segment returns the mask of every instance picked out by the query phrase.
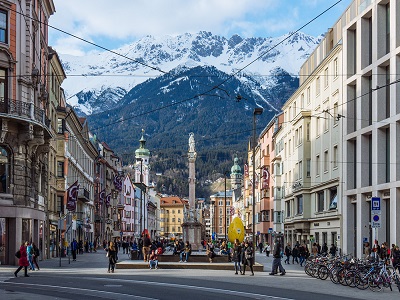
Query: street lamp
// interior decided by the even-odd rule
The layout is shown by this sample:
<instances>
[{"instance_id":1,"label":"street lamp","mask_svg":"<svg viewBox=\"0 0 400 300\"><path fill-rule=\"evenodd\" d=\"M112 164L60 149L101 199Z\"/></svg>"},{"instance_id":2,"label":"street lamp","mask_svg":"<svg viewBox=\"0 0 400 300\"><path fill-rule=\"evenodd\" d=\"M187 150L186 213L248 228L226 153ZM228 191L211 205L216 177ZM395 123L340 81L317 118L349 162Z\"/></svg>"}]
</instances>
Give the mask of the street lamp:
<instances>
[{"instance_id":1,"label":"street lamp","mask_svg":"<svg viewBox=\"0 0 400 300\"><path fill-rule=\"evenodd\" d=\"M257 115L261 115L263 112L263 108L261 107L256 107L253 112L253 144L252 153L253 159L252 163L253 173L252 196L253 194L252 203L252 220L253 218L252 225L252 230L253 250L253 257L255 257L255 247L256 249L255 240L255 189L256 177L255 172L255 158L256 138L256 117Z\"/></svg>"}]
</instances>

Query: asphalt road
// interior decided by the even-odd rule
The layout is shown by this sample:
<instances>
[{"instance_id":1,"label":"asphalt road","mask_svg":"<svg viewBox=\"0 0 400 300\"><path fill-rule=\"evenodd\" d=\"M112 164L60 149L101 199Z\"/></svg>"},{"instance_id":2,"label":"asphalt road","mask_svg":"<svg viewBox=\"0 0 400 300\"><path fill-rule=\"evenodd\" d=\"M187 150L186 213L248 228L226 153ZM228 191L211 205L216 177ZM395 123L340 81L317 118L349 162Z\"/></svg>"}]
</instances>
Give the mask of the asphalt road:
<instances>
[{"instance_id":1,"label":"asphalt road","mask_svg":"<svg viewBox=\"0 0 400 300\"><path fill-rule=\"evenodd\" d=\"M19 299L45 300L52 299L170 299L178 300L183 299L276 299L375 299L380 296L389 299L400 299L400 294L397 289L392 292L386 288L384 292L376 293L368 290L362 291L320 280L308 277L298 265L284 265L288 274L284 276L272 276L268 275L271 266L272 258L267 258L262 254L257 254L257 261L265 265L265 272L256 272L255 276L249 276L249 271L245 276L234 275L234 271L200 270L173 270L169 269L149 270L118 270L114 273L107 273L107 259L103 251L96 253L89 253L78 256L78 261L68 263L68 259L63 259L60 268L58 258L40 262L40 271L29 272L30 277L23 277L22 271L16 279L13 274L15 267L5 266L0 266L0 299L14 300ZM124 255L120 253L120 260L124 259Z\"/></svg>"}]
</instances>

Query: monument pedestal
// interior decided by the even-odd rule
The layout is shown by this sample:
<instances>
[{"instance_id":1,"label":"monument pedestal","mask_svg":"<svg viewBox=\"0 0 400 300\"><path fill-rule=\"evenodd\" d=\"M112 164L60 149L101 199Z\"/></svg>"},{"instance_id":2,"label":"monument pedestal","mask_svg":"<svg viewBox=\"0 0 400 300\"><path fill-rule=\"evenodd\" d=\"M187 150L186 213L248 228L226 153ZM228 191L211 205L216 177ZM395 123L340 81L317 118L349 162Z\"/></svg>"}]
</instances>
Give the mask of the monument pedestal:
<instances>
[{"instance_id":1,"label":"monument pedestal","mask_svg":"<svg viewBox=\"0 0 400 300\"><path fill-rule=\"evenodd\" d=\"M195 250L203 249L203 247L201 243L202 237L203 227L202 223L195 221L187 221L181 225L183 233L183 241L185 244L187 240L191 244L192 250L197 251Z\"/></svg>"}]
</instances>

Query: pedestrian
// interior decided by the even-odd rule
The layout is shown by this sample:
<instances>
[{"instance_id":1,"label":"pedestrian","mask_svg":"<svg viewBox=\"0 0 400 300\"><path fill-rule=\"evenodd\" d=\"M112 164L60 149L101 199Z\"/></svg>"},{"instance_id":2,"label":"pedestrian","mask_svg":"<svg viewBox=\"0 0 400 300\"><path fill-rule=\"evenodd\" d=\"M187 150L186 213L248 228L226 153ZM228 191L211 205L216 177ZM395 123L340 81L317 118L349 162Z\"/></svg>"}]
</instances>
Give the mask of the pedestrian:
<instances>
[{"instance_id":1,"label":"pedestrian","mask_svg":"<svg viewBox=\"0 0 400 300\"><path fill-rule=\"evenodd\" d=\"M243 269L241 275L245 275L246 268L247 264L250 268L251 272L250 276L254 276L254 272L253 268L254 262L254 250L251 244L246 240L243 251L244 256L243 265Z\"/></svg>"},{"instance_id":2,"label":"pedestrian","mask_svg":"<svg viewBox=\"0 0 400 300\"><path fill-rule=\"evenodd\" d=\"M33 252L32 258L33 260L33 264L36 266L37 270L40 270L38 263L39 262L37 262L40 255L40 253L39 248L34 244L36 243L32 242Z\"/></svg>"},{"instance_id":3,"label":"pedestrian","mask_svg":"<svg viewBox=\"0 0 400 300\"><path fill-rule=\"evenodd\" d=\"M321 253L324 257L325 256L328 254L328 248L327 243L324 243L321 249Z\"/></svg>"},{"instance_id":4,"label":"pedestrian","mask_svg":"<svg viewBox=\"0 0 400 300\"><path fill-rule=\"evenodd\" d=\"M299 254L300 266L302 267L306 257L306 250L304 244L302 244L301 246L300 244L299 250Z\"/></svg>"},{"instance_id":5,"label":"pedestrian","mask_svg":"<svg viewBox=\"0 0 400 300\"><path fill-rule=\"evenodd\" d=\"M149 234L145 234L143 240L143 258L145 262L147 262L150 254L151 241L148 235Z\"/></svg>"},{"instance_id":6,"label":"pedestrian","mask_svg":"<svg viewBox=\"0 0 400 300\"><path fill-rule=\"evenodd\" d=\"M76 257L78 248L78 241L77 243L76 239L72 239L74 240L71 243L71 249L72 253L73 261L76 261Z\"/></svg>"},{"instance_id":7,"label":"pedestrian","mask_svg":"<svg viewBox=\"0 0 400 300\"><path fill-rule=\"evenodd\" d=\"M364 245L364 251L365 259L370 259L371 252L370 250L370 246L369 242L366 242Z\"/></svg>"},{"instance_id":8,"label":"pedestrian","mask_svg":"<svg viewBox=\"0 0 400 300\"><path fill-rule=\"evenodd\" d=\"M292 254L292 253L291 249L290 244L287 244L284 251L286 258L284 262L288 264L290 264L290 257Z\"/></svg>"},{"instance_id":9,"label":"pedestrian","mask_svg":"<svg viewBox=\"0 0 400 300\"><path fill-rule=\"evenodd\" d=\"M262 254L263 250L263 244L260 240L259 246L258 244L259 249L259 253Z\"/></svg>"},{"instance_id":10,"label":"pedestrian","mask_svg":"<svg viewBox=\"0 0 400 300\"><path fill-rule=\"evenodd\" d=\"M154 267L157 271L158 267L158 257L156 253L155 254L155 250L152 250L150 255L149 258L149 268L152 269Z\"/></svg>"},{"instance_id":11,"label":"pedestrian","mask_svg":"<svg viewBox=\"0 0 400 300\"><path fill-rule=\"evenodd\" d=\"M329 251L331 256L334 257L336 256L337 249L335 245L333 244L331 244L331 247Z\"/></svg>"},{"instance_id":12,"label":"pedestrian","mask_svg":"<svg viewBox=\"0 0 400 300\"><path fill-rule=\"evenodd\" d=\"M269 243L267 242L265 249L266 255L268 258L269 256L271 251L271 247Z\"/></svg>"},{"instance_id":13,"label":"pedestrian","mask_svg":"<svg viewBox=\"0 0 400 300\"><path fill-rule=\"evenodd\" d=\"M295 246L292 251L292 264L294 264L295 260L298 265L299 261L298 259L299 253L299 249L298 245L295 245Z\"/></svg>"},{"instance_id":14,"label":"pedestrian","mask_svg":"<svg viewBox=\"0 0 400 300\"><path fill-rule=\"evenodd\" d=\"M33 262L33 257L34 253L32 244L30 244L28 243L26 251L27 252L27 256L29 264L29 270L30 270L34 271L35 269Z\"/></svg>"},{"instance_id":15,"label":"pedestrian","mask_svg":"<svg viewBox=\"0 0 400 300\"><path fill-rule=\"evenodd\" d=\"M238 274L238 270L242 275L241 262L241 255L242 249L240 243L238 239L237 240L236 238L233 246L233 250L232 259L234 262L235 271L235 275L237 275Z\"/></svg>"},{"instance_id":16,"label":"pedestrian","mask_svg":"<svg viewBox=\"0 0 400 300\"><path fill-rule=\"evenodd\" d=\"M24 245L23 243L20 247L19 252L19 265L18 269L14 272L15 277L17 277L18 272L23 268L24 268L24 275L25 277L29 277L29 274L28 276L27 271L29 264L27 256L27 246L30 244L27 242L26 241Z\"/></svg>"},{"instance_id":17,"label":"pedestrian","mask_svg":"<svg viewBox=\"0 0 400 300\"><path fill-rule=\"evenodd\" d=\"M281 250L282 246L281 246L280 242L276 242L273 252L273 256L274 258L273 260L271 273L268 274L270 275L274 275L278 273L278 267L279 269L280 275L282 276L286 274L286 272L281 263Z\"/></svg>"},{"instance_id":18,"label":"pedestrian","mask_svg":"<svg viewBox=\"0 0 400 300\"><path fill-rule=\"evenodd\" d=\"M115 265L117 261L116 254L117 256L117 251L114 243L110 241L109 246L106 250L107 252L107 256L109 260L108 271L109 274L111 270L112 273L114 273L115 267Z\"/></svg>"},{"instance_id":19,"label":"pedestrian","mask_svg":"<svg viewBox=\"0 0 400 300\"><path fill-rule=\"evenodd\" d=\"M188 260L192 250L191 245L189 242L190 241L186 241L183 251L180 254L180 262L186 262L184 263L188 262ZM183 260L183 258L185 255L185 260Z\"/></svg>"},{"instance_id":20,"label":"pedestrian","mask_svg":"<svg viewBox=\"0 0 400 300\"><path fill-rule=\"evenodd\" d=\"M209 262L212 263L213 261L213 259L216 255L214 251L214 245L210 239L209 242L207 244L206 252L208 259L209 257Z\"/></svg>"},{"instance_id":21,"label":"pedestrian","mask_svg":"<svg viewBox=\"0 0 400 300\"><path fill-rule=\"evenodd\" d=\"M393 253L392 251L393 262L393 266L395 270L397 269L400 273L400 253L399 246L396 245L394 248Z\"/></svg>"},{"instance_id":22,"label":"pedestrian","mask_svg":"<svg viewBox=\"0 0 400 300\"><path fill-rule=\"evenodd\" d=\"M312 247L311 248L311 252L314 257L317 257L318 255L318 248L316 243L313 243Z\"/></svg>"},{"instance_id":23,"label":"pedestrian","mask_svg":"<svg viewBox=\"0 0 400 300\"><path fill-rule=\"evenodd\" d=\"M380 253L381 251L378 240L375 240L374 245L372 247L372 256L375 261L379 261Z\"/></svg>"}]
</instances>

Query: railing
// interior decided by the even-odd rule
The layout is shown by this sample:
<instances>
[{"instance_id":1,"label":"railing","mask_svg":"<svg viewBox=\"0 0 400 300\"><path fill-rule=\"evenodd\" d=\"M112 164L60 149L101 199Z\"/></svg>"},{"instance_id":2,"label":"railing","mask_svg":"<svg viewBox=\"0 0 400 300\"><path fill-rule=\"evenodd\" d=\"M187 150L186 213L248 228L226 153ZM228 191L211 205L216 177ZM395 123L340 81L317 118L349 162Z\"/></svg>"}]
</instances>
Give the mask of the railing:
<instances>
[{"instance_id":1,"label":"railing","mask_svg":"<svg viewBox=\"0 0 400 300\"><path fill-rule=\"evenodd\" d=\"M45 116L44 110L36 106L32 103L29 103L17 100L8 101L8 100L0 97L0 113L4 113L13 116L25 117L36 121L42 124L49 129L50 124L50 120Z\"/></svg>"},{"instance_id":2,"label":"railing","mask_svg":"<svg viewBox=\"0 0 400 300\"><path fill-rule=\"evenodd\" d=\"M84 188L80 188L78 194L78 198L84 201L85 201L89 202L90 200L90 192L88 190Z\"/></svg>"}]
</instances>

